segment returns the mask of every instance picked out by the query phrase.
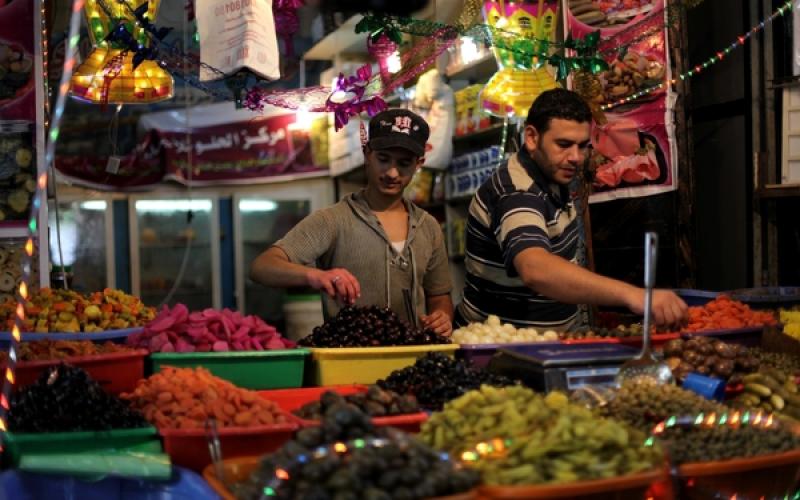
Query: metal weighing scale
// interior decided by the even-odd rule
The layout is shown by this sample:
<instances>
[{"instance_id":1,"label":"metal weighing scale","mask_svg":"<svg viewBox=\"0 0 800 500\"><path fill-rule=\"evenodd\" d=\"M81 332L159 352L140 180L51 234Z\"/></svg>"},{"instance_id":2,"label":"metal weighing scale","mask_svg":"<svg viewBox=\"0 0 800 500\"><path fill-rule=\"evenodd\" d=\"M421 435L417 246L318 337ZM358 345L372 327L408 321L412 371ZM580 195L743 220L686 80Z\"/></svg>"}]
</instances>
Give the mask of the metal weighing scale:
<instances>
[{"instance_id":1,"label":"metal weighing scale","mask_svg":"<svg viewBox=\"0 0 800 500\"><path fill-rule=\"evenodd\" d=\"M490 361L488 367L490 371L518 380L535 390L541 392L548 392L553 390L572 391L585 386L610 387L615 385L615 377L621 365L638 354L640 349L620 344L598 344L526 345L500 347Z\"/></svg>"}]
</instances>

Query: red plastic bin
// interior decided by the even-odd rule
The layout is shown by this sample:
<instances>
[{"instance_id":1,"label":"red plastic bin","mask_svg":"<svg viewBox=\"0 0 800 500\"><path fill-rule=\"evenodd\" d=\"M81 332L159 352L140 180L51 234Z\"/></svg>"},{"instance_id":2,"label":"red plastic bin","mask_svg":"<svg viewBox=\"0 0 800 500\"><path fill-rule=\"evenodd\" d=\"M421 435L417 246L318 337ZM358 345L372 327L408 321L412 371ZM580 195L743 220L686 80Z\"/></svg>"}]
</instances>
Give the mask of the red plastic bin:
<instances>
[{"instance_id":1,"label":"red plastic bin","mask_svg":"<svg viewBox=\"0 0 800 500\"><path fill-rule=\"evenodd\" d=\"M111 353L92 356L71 357L60 360L22 361L16 365L14 390L33 384L44 371L63 362L83 369L108 392L117 394L134 390L138 381L144 377L144 361L149 351L142 349L132 351ZM3 368L6 363L2 363Z\"/></svg>"},{"instance_id":2,"label":"red plastic bin","mask_svg":"<svg viewBox=\"0 0 800 500\"><path fill-rule=\"evenodd\" d=\"M292 438L299 425L290 418L287 423L281 424L247 427L218 428L222 456L226 458L249 456L260 456L277 450ZM212 462L208 444L208 432L204 429L159 429L159 433L163 440L165 452L171 457L172 463L199 472Z\"/></svg>"},{"instance_id":3,"label":"red plastic bin","mask_svg":"<svg viewBox=\"0 0 800 500\"><path fill-rule=\"evenodd\" d=\"M258 391L259 395L276 403L283 410L290 414L303 427L319 426L319 421L302 419L293 415L292 412L309 403L319 400L323 393L330 390L342 395L348 395L366 392L369 387L362 385L344 385L340 386L314 387L307 388ZM419 432L422 424L427 420L427 414L423 412L413 414L379 417L372 417L372 423L376 426L391 426L413 434Z\"/></svg>"}]
</instances>

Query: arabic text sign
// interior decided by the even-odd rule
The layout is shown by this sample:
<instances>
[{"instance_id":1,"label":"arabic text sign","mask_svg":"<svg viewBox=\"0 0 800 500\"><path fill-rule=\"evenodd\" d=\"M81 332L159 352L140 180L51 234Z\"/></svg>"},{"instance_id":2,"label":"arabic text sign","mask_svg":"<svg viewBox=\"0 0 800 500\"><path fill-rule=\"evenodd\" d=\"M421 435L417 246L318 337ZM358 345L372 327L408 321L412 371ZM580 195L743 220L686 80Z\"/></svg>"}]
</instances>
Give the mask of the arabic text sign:
<instances>
[{"instance_id":1,"label":"arabic text sign","mask_svg":"<svg viewBox=\"0 0 800 500\"><path fill-rule=\"evenodd\" d=\"M245 66L265 78L272 80L280 79L279 58L271 0L196 0L195 10L200 41L201 62L220 70L227 75L234 73ZM204 81L217 79L222 76L201 66L200 78Z\"/></svg>"},{"instance_id":2,"label":"arabic text sign","mask_svg":"<svg viewBox=\"0 0 800 500\"><path fill-rule=\"evenodd\" d=\"M193 129L189 135L183 131L158 130L166 161L168 175L181 180L206 181L252 179L322 170L313 164L308 131L294 130L289 127L296 121L293 113L266 118ZM189 161L192 166L191 176L188 171Z\"/></svg>"}]
</instances>

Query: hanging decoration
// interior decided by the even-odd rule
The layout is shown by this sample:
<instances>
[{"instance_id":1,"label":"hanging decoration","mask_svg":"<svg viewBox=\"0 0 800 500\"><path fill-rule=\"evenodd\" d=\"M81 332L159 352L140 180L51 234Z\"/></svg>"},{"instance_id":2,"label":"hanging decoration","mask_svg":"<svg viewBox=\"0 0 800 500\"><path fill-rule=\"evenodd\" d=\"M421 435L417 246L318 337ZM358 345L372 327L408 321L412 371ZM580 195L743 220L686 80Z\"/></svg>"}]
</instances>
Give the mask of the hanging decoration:
<instances>
[{"instance_id":1,"label":"hanging decoration","mask_svg":"<svg viewBox=\"0 0 800 500\"><path fill-rule=\"evenodd\" d=\"M681 81L688 79L700 73L709 67L721 61L739 47L744 45L750 37L758 33L779 17L783 16L787 11L791 11L793 7L792 0L787 0L782 6L777 9L769 16L754 26L746 32L740 35L731 43L701 63L675 77L658 84L640 90L633 94L602 106L603 111L625 104L635 101L653 93L664 89Z\"/></svg>"},{"instance_id":2,"label":"hanging decoration","mask_svg":"<svg viewBox=\"0 0 800 500\"><path fill-rule=\"evenodd\" d=\"M285 56L290 59L295 57L293 37L299 28L299 20L297 11L303 4L303 0L274 0L273 5L273 14L275 22L276 35L280 36L284 43Z\"/></svg>"},{"instance_id":3,"label":"hanging decoration","mask_svg":"<svg viewBox=\"0 0 800 500\"><path fill-rule=\"evenodd\" d=\"M250 71L262 79L268 81L280 79L280 60L276 30L286 36L297 27L296 14L285 1L280 3L283 26L276 26L273 14L272 2L260 1L248 1L220 2L216 0L195 0L195 12L200 50L200 81L218 80L237 73L242 70ZM294 23L290 19L294 13ZM287 43L287 51L292 49Z\"/></svg>"},{"instance_id":4,"label":"hanging decoration","mask_svg":"<svg viewBox=\"0 0 800 500\"><path fill-rule=\"evenodd\" d=\"M90 35L94 48L81 65L75 71L71 83L71 90L73 97L93 103L104 104L108 103L129 104L160 102L173 96L173 81L171 76L154 61L156 53L149 36L142 23L150 24L150 19L155 19L160 0L147 0L134 11L124 2L116 2L109 6L99 3L103 0L86 0L85 13ZM168 30L161 28L162 38Z\"/></svg>"},{"instance_id":5,"label":"hanging decoration","mask_svg":"<svg viewBox=\"0 0 800 500\"><path fill-rule=\"evenodd\" d=\"M539 58L532 53L547 53L555 31L555 23L559 2L551 0L538 0L538 5L497 1L487 1L484 5L484 15L489 25L517 35L513 41L503 37L498 38L495 45L494 53L500 69L489 81L481 93L481 100L484 110L493 115L503 117L525 117L532 102L541 93L559 86L550 72L542 67L548 60ZM557 65L559 77L568 72L567 61L559 60Z\"/></svg>"},{"instance_id":6,"label":"hanging decoration","mask_svg":"<svg viewBox=\"0 0 800 500\"><path fill-rule=\"evenodd\" d=\"M50 123L49 131L46 137L45 168L40 169L36 179L36 185L32 200L27 227L28 232L24 248L22 263L22 275L15 295L16 301L14 320L2 384L2 391L0 395L0 452L4 450L5 438L8 431L8 413L10 408L9 401L16 378L15 373L22 330L25 319L25 306L31 285L31 272L35 246L34 242L38 237L38 218L41 201L46 193L48 181L48 169L53 163L55 155L55 146L60 134L60 125L70 84L70 78L76 63L77 46L80 39L80 23L84 0L73 0L62 75Z\"/></svg>"},{"instance_id":7,"label":"hanging decoration","mask_svg":"<svg viewBox=\"0 0 800 500\"><path fill-rule=\"evenodd\" d=\"M386 109L387 105L379 95L366 96L365 93L372 77L371 65L367 64L359 68L355 76L345 77L340 73L326 102L326 109L334 114L335 131L346 125L350 117L366 112L370 117Z\"/></svg>"}]
</instances>

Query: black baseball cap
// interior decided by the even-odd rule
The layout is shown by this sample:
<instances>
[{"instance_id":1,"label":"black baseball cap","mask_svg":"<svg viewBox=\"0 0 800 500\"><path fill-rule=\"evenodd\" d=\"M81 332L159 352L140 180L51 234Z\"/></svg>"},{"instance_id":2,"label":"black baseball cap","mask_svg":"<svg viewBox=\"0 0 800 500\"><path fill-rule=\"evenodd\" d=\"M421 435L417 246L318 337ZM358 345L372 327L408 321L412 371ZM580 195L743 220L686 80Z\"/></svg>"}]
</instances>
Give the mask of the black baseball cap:
<instances>
[{"instance_id":1,"label":"black baseball cap","mask_svg":"<svg viewBox=\"0 0 800 500\"><path fill-rule=\"evenodd\" d=\"M400 148L405 149L420 157L424 156L426 145L430 132L429 127L425 120L418 115L406 109L390 109L379 113L372 118L369 123L369 140L367 144L371 150L378 150L392 148Z\"/></svg>"}]
</instances>

